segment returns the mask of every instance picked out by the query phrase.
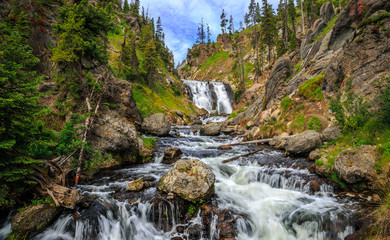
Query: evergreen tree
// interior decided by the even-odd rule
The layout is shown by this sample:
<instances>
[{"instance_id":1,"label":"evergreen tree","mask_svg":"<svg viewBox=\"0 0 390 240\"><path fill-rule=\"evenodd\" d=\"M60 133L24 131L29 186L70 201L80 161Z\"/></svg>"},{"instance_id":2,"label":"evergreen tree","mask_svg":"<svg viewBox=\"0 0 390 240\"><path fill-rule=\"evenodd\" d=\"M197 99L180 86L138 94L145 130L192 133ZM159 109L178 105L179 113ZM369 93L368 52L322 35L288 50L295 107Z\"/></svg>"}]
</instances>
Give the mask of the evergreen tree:
<instances>
[{"instance_id":1,"label":"evergreen tree","mask_svg":"<svg viewBox=\"0 0 390 240\"><path fill-rule=\"evenodd\" d=\"M294 0L288 0L288 16L294 32L294 34L296 34L296 30L295 23L297 15L296 10L294 3Z\"/></svg>"},{"instance_id":2,"label":"evergreen tree","mask_svg":"<svg viewBox=\"0 0 390 240\"><path fill-rule=\"evenodd\" d=\"M128 13L130 11L130 7L128 1L129 0L125 0L123 8L123 12L126 13Z\"/></svg>"},{"instance_id":3,"label":"evergreen tree","mask_svg":"<svg viewBox=\"0 0 390 240\"><path fill-rule=\"evenodd\" d=\"M140 2L139 0L135 0L134 2L130 4L130 11L133 16L138 16L139 14Z\"/></svg>"},{"instance_id":4,"label":"evergreen tree","mask_svg":"<svg viewBox=\"0 0 390 240\"><path fill-rule=\"evenodd\" d=\"M124 67L124 72L126 79L131 81L137 79L139 74L139 63L138 58L136 54L136 46L134 34L130 31L130 32L128 36L129 41L124 43L123 51L122 56L123 54L122 60Z\"/></svg>"},{"instance_id":5,"label":"evergreen tree","mask_svg":"<svg viewBox=\"0 0 390 240\"><path fill-rule=\"evenodd\" d=\"M231 14L230 16L229 24L228 31L229 29L229 34L233 34L235 31L234 27L233 18Z\"/></svg>"},{"instance_id":6,"label":"evergreen tree","mask_svg":"<svg viewBox=\"0 0 390 240\"><path fill-rule=\"evenodd\" d=\"M244 26L242 21L241 20L239 24L240 28L240 31L243 31L244 30Z\"/></svg>"},{"instance_id":7,"label":"evergreen tree","mask_svg":"<svg viewBox=\"0 0 390 240\"><path fill-rule=\"evenodd\" d=\"M158 19L156 23L156 36L157 40L162 41L163 30L162 28L161 19L159 16Z\"/></svg>"},{"instance_id":8,"label":"evergreen tree","mask_svg":"<svg viewBox=\"0 0 390 240\"><path fill-rule=\"evenodd\" d=\"M275 19L272 7L270 4L268 4L267 0L263 0L263 4L262 8L263 16L262 29L261 34L263 43L267 45L268 49L268 61L271 62L271 55L272 47L274 46L275 42L275 38L277 34L276 30L276 26Z\"/></svg>"},{"instance_id":9,"label":"evergreen tree","mask_svg":"<svg viewBox=\"0 0 390 240\"><path fill-rule=\"evenodd\" d=\"M212 35L211 34L209 25L207 23L207 43L210 44L211 42L211 37Z\"/></svg>"},{"instance_id":10,"label":"evergreen tree","mask_svg":"<svg viewBox=\"0 0 390 240\"><path fill-rule=\"evenodd\" d=\"M157 56L155 42L151 39L146 45L144 52L144 59L141 64L140 68L143 72L145 76L145 79L149 87L151 87L153 78L156 73L157 69Z\"/></svg>"},{"instance_id":11,"label":"evergreen tree","mask_svg":"<svg viewBox=\"0 0 390 240\"><path fill-rule=\"evenodd\" d=\"M39 95L37 88L43 78L36 74L35 68L39 60L33 55L32 50L27 44L27 40L19 30L14 25L4 22L0 24L0 160L0 207L4 204L9 203L7 199L9 193L14 187L23 188L26 183L26 176L32 173L32 166L40 162L34 159L34 155L32 151L32 146L38 142L39 133L43 130L36 127L36 115L41 108L38 103ZM26 19L23 15L19 15L17 20Z\"/></svg>"},{"instance_id":12,"label":"evergreen tree","mask_svg":"<svg viewBox=\"0 0 390 240\"><path fill-rule=\"evenodd\" d=\"M246 26L247 29L250 24L250 16L247 12L244 17L244 21Z\"/></svg>"},{"instance_id":13,"label":"evergreen tree","mask_svg":"<svg viewBox=\"0 0 390 240\"><path fill-rule=\"evenodd\" d=\"M220 17L221 21L220 27L221 25L222 34L226 33L226 29L228 20L226 19L226 15L224 10L223 8L222 13Z\"/></svg>"},{"instance_id":14,"label":"evergreen tree","mask_svg":"<svg viewBox=\"0 0 390 240\"><path fill-rule=\"evenodd\" d=\"M250 4L248 8L248 21L250 25L254 26L256 22L256 4L255 0L251 0Z\"/></svg>"},{"instance_id":15,"label":"evergreen tree","mask_svg":"<svg viewBox=\"0 0 390 240\"><path fill-rule=\"evenodd\" d=\"M203 18L202 18L200 23L198 25L197 39L197 43L203 44L205 40L206 36L205 27L203 20Z\"/></svg>"}]
</instances>

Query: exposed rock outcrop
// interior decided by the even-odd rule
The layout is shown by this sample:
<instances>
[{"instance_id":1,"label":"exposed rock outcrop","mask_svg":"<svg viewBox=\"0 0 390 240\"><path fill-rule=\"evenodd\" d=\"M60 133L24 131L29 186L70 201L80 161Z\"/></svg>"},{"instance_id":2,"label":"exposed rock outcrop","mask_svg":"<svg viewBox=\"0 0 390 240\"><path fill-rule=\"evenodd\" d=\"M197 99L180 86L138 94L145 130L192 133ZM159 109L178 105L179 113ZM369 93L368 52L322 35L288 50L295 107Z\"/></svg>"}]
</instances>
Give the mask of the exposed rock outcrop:
<instances>
[{"instance_id":1,"label":"exposed rock outcrop","mask_svg":"<svg viewBox=\"0 0 390 240\"><path fill-rule=\"evenodd\" d=\"M168 117L162 113L157 113L149 116L145 118L143 124L142 123L142 128L145 132L158 136L164 136L168 135L171 129L171 125L172 125Z\"/></svg>"},{"instance_id":2,"label":"exposed rock outcrop","mask_svg":"<svg viewBox=\"0 0 390 240\"><path fill-rule=\"evenodd\" d=\"M274 98L275 99L276 99L280 98L286 94L284 94L285 88L282 87L286 84L286 80L292 73L292 65L291 61L287 59L282 58L278 60L274 66L266 83L265 98L265 102L267 103L267 107L268 107L272 106Z\"/></svg>"},{"instance_id":3,"label":"exposed rock outcrop","mask_svg":"<svg viewBox=\"0 0 390 240\"><path fill-rule=\"evenodd\" d=\"M157 188L162 191L168 193L173 193L182 198L188 201L193 201L197 202L203 200L207 200L211 196L214 191L215 176L211 169L204 163L199 160L192 159L190 160L180 160L175 163L172 169L165 174L161 176L160 181Z\"/></svg>"},{"instance_id":4,"label":"exposed rock outcrop","mask_svg":"<svg viewBox=\"0 0 390 240\"><path fill-rule=\"evenodd\" d=\"M375 162L377 155L374 150L374 147L366 145L362 145L356 152L351 149L347 149L342 153L337 156L334 165L335 169L338 174L340 178L347 182L352 184L362 182L367 182L372 181L376 178L376 173L374 167Z\"/></svg>"},{"instance_id":5,"label":"exposed rock outcrop","mask_svg":"<svg viewBox=\"0 0 390 240\"><path fill-rule=\"evenodd\" d=\"M318 147L322 144L320 134L312 130L308 130L299 134L292 136L287 140L285 148L288 153L294 155L304 155L309 153L313 150Z\"/></svg>"}]
</instances>

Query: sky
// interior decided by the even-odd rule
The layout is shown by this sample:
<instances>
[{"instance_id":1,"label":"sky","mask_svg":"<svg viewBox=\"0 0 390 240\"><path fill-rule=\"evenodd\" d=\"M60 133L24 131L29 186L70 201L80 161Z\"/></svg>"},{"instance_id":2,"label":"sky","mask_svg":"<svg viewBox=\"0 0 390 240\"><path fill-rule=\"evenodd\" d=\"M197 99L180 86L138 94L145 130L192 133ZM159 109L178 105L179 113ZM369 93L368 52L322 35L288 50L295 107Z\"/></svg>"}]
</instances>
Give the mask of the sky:
<instances>
[{"instance_id":1,"label":"sky","mask_svg":"<svg viewBox=\"0 0 390 240\"><path fill-rule=\"evenodd\" d=\"M149 9L149 16L153 16L156 22L159 15L161 18L162 24L165 35L165 41L169 48L169 49L173 51L176 65L186 58L187 50L192 47L196 40L196 34L198 25L201 21L202 17L205 24L209 24L212 36L212 40L216 41L217 35L221 33L220 22L220 16L224 8L228 20L232 14L235 27L238 30L240 21L244 22L244 15L248 10L250 0L140 0L141 5L145 7L145 12L148 7ZM268 2L272 4L275 9L279 1L280 0L269 0Z\"/></svg>"}]
</instances>

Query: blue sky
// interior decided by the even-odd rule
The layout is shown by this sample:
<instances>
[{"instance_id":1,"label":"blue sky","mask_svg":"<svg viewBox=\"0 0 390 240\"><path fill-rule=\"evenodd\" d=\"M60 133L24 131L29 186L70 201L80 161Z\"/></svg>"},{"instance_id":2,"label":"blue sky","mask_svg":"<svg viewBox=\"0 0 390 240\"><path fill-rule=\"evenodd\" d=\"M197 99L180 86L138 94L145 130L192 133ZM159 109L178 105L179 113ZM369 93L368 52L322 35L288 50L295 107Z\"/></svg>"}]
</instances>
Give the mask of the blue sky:
<instances>
[{"instance_id":1,"label":"blue sky","mask_svg":"<svg viewBox=\"0 0 390 240\"><path fill-rule=\"evenodd\" d=\"M204 23L209 24L213 40L221 33L220 24L220 16L223 8L228 16L233 15L235 27L238 28L240 21L243 21L244 15L247 11L250 0L164 0L140 0L141 5L145 7L145 11L149 6L149 14L157 20L157 17L160 16L165 34L166 45L173 51L175 58L175 64L182 61L186 57L187 49L192 47L196 40L197 26L203 16ZM276 9L279 0L268 0Z\"/></svg>"}]
</instances>

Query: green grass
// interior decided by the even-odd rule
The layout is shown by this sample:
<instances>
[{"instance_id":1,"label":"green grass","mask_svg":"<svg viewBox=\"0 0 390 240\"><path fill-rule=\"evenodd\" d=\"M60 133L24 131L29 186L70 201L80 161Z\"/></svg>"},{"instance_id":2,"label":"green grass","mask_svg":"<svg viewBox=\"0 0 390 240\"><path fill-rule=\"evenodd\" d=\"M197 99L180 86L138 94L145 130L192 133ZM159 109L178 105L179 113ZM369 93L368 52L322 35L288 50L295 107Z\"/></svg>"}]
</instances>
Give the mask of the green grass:
<instances>
[{"instance_id":1,"label":"green grass","mask_svg":"<svg viewBox=\"0 0 390 240\"><path fill-rule=\"evenodd\" d=\"M335 16L322 31L316 38L314 41L316 41L323 38L324 37L332 30L335 25L335 23L339 16L339 14Z\"/></svg>"},{"instance_id":2,"label":"green grass","mask_svg":"<svg viewBox=\"0 0 390 240\"><path fill-rule=\"evenodd\" d=\"M288 95L282 99L280 104L282 109L283 109L284 112L286 112L290 107L294 105L294 102Z\"/></svg>"},{"instance_id":3,"label":"green grass","mask_svg":"<svg viewBox=\"0 0 390 240\"><path fill-rule=\"evenodd\" d=\"M318 76L308 80L300 86L299 85L298 94L308 100L316 101L324 99L323 98L323 97L321 89L322 81L323 83L324 74L322 74Z\"/></svg>"},{"instance_id":4,"label":"green grass","mask_svg":"<svg viewBox=\"0 0 390 240\"><path fill-rule=\"evenodd\" d=\"M295 132L293 133L298 133L303 131L305 128L305 115L303 114L301 114L291 123L290 128Z\"/></svg>"},{"instance_id":5,"label":"green grass","mask_svg":"<svg viewBox=\"0 0 390 240\"><path fill-rule=\"evenodd\" d=\"M200 67L201 70L207 70L211 68L211 66L212 66L218 63L222 63L228 59L229 57L229 52L224 51L220 51L213 55L211 57L207 59L205 63L201 66Z\"/></svg>"},{"instance_id":6,"label":"green grass","mask_svg":"<svg viewBox=\"0 0 390 240\"><path fill-rule=\"evenodd\" d=\"M246 62L244 64L244 70L246 82L246 87L247 89L251 87L253 82L253 79L249 79L248 77L249 73L253 71L254 67L254 65L252 63Z\"/></svg>"},{"instance_id":7,"label":"green grass","mask_svg":"<svg viewBox=\"0 0 390 240\"><path fill-rule=\"evenodd\" d=\"M195 109L188 106L190 105L184 96L177 96L175 89L169 89L161 83L156 81L152 91L148 86L138 83L134 83L132 90L134 99L136 103L140 113L143 118L155 113L166 113L172 110L181 110L187 115L195 113Z\"/></svg>"},{"instance_id":8,"label":"green grass","mask_svg":"<svg viewBox=\"0 0 390 240\"><path fill-rule=\"evenodd\" d=\"M241 109L237 110L239 111L233 112L229 115L228 119L234 118L240 113L244 112L246 109L247 108L243 108Z\"/></svg>"},{"instance_id":9,"label":"green grass","mask_svg":"<svg viewBox=\"0 0 390 240\"><path fill-rule=\"evenodd\" d=\"M308 129L311 130L317 131L317 132L322 129L322 125L321 122L318 117L315 116L311 118L310 119L308 123Z\"/></svg>"},{"instance_id":10,"label":"green grass","mask_svg":"<svg viewBox=\"0 0 390 240\"><path fill-rule=\"evenodd\" d=\"M153 149L157 147L157 140L154 138L142 138L142 139L144 143L145 148L149 149Z\"/></svg>"}]
</instances>

